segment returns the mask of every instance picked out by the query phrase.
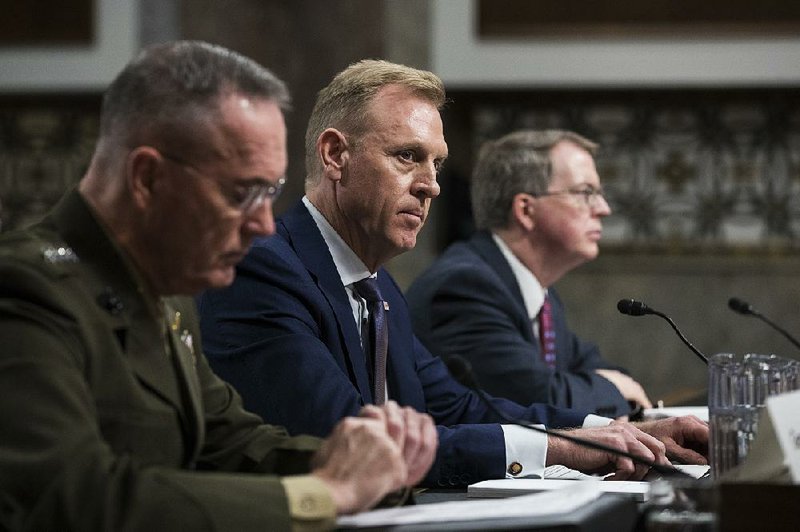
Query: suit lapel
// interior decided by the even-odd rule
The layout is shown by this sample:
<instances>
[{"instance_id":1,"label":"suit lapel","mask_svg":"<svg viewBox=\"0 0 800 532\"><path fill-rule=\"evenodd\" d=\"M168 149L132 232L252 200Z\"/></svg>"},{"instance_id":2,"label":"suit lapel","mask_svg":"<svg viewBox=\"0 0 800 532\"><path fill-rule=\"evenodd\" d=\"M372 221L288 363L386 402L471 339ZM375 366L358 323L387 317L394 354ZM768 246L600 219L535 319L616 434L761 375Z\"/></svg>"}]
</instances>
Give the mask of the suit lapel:
<instances>
[{"instance_id":1,"label":"suit lapel","mask_svg":"<svg viewBox=\"0 0 800 532\"><path fill-rule=\"evenodd\" d=\"M180 394L175 378L175 371L170 360L170 356L165 344L164 332L148 313L138 312L134 315L132 325L129 330L128 347L126 354L132 369L144 386L180 411L183 410Z\"/></svg>"},{"instance_id":2,"label":"suit lapel","mask_svg":"<svg viewBox=\"0 0 800 532\"><path fill-rule=\"evenodd\" d=\"M514 274L505 257L494 241L490 233L481 230L469 240L468 245L495 271L515 303L519 312L527 318L527 313L522 295L521 290Z\"/></svg>"},{"instance_id":3,"label":"suit lapel","mask_svg":"<svg viewBox=\"0 0 800 532\"><path fill-rule=\"evenodd\" d=\"M468 244L491 269L495 272L510 296L509 302L518 322L518 329L525 339L531 344L536 356L540 356L541 346L534 336L532 325L530 321L519 284L507 260L489 232L482 231L475 234L470 240Z\"/></svg>"},{"instance_id":4,"label":"suit lapel","mask_svg":"<svg viewBox=\"0 0 800 532\"><path fill-rule=\"evenodd\" d=\"M195 352L193 336L189 330L181 324L180 313L169 301L165 299L165 313L170 325L167 329L168 342L172 352L179 382L189 407L186 414L189 427L188 433L192 435L187 442L187 452L191 464L198 458L205 435L204 417L203 415L201 389L196 369L197 360Z\"/></svg>"},{"instance_id":5,"label":"suit lapel","mask_svg":"<svg viewBox=\"0 0 800 532\"><path fill-rule=\"evenodd\" d=\"M329 304L342 341L344 354L347 360L343 362L349 366L349 370L356 380L355 384L366 404L373 402L367 371L367 364L356 325L352 317L353 312L346 292L327 246L312 217L301 201L281 219L279 230L287 240L305 266Z\"/></svg>"}]
</instances>

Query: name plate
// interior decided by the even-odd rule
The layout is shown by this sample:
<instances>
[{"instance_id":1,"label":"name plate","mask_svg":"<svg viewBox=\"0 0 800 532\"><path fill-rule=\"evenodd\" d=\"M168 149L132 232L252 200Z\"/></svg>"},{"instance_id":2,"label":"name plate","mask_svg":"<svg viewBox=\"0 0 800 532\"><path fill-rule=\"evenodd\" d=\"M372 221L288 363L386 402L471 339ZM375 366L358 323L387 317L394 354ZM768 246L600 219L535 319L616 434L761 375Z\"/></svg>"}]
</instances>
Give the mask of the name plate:
<instances>
[{"instance_id":1,"label":"name plate","mask_svg":"<svg viewBox=\"0 0 800 532\"><path fill-rule=\"evenodd\" d=\"M789 468L791 474L792 482L796 484L800 483L800 390L788 393L767 397L766 406L769 417L783 454L784 462Z\"/></svg>"}]
</instances>

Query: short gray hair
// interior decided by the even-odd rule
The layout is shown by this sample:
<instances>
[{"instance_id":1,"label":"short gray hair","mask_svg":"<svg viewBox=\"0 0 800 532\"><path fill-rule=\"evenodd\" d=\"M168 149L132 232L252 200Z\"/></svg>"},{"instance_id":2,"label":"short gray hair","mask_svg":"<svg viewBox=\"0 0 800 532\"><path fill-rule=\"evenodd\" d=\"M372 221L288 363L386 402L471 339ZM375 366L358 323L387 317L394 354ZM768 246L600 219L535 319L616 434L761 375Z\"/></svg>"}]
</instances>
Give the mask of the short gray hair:
<instances>
[{"instance_id":1,"label":"short gray hair","mask_svg":"<svg viewBox=\"0 0 800 532\"><path fill-rule=\"evenodd\" d=\"M335 128L352 137L352 142L357 142L369 127L367 116L368 106L379 90L388 85L398 85L406 87L415 94L435 105L438 110L445 104L445 92L442 80L431 72L380 60L363 60L352 64L335 76L331 82L319 92L315 105L310 117L305 136L305 160L307 176L306 186L313 185L318 181L321 165L316 153L316 143L320 134L327 128Z\"/></svg>"},{"instance_id":2,"label":"short gray hair","mask_svg":"<svg viewBox=\"0 0 800 532\"><path fill-rule=\"evenodd\" d=\"M476 227L480 229L494 229L507 227L513 197L519 193L525 192L535 194L545 192L552 178L552 163L550 157L550 150L561 141L570 141L592 154L597 151L597 144L576 133L562 130L521 130L506 135L496 140L486 142L481 146L471 179L471 196L473 216Z\"/></svg>"},{"instance_id":3,"label":"short gray hair","mask_svg":"<svg viewBox=\"0 0 800 532\"><path fill-rule=\"evenodd\" d=\"M223 47L200 41L176 41L152 46L145 49L123 69L109 87L104 96L101 113L100 139L122 145L136 144L154 138L184 138L192 134L192 126L197 120L217 112L222 98L232 94L240 94L259 99L273 101L285 112L290 106L290 95L284 83L268 70L249 58Z\"/></svg>"}]
</instances>

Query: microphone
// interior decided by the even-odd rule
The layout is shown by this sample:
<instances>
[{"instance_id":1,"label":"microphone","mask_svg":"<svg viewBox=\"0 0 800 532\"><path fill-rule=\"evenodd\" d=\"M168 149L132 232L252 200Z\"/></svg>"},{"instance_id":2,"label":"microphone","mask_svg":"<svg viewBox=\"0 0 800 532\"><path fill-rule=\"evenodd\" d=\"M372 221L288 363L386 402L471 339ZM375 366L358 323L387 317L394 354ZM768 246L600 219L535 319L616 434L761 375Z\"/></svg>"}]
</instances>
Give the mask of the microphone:
<instances>
[{"instance_id":1,"label":"microphone","mask_svg":"<svg viewBox=\"0 0 800 532\"><path fill-rule=\"evenodd\" d=\"M650 309L647 305L640 301L632 299L625 300L620 300L617 305L619 312L627 315L636 316L640 316L648 314L654 314L655 312Z\"/></svg>"},{"instance_id":2,"label":"microphone","mask_svg":"<svg viewBox=\"0 0 800 532\"><path fill-rule=\"evenodd\" d=\"M800 348L800 342L787 331L756 310L753 306L746 302L733 296L728 302L729 309L746 316L754 316L765 322L775 330L782 334L786 338L795 346Z\"/></svg>"},{"instance_id":3,"label":"microphone","mask_svg":"<svg viewBox=\"0 0 800 532\"><path fill-rule=\"evenodd\" d=\"M514 419L500 410L491 400L487 393L478 385L469 362L459 355L451 355L444 362L454 379L474 392L485 405L497 416L505 422L523 427L541 433L566 440L581 446L619 456L626 457L636 463L645 465L664 476L672 476L694 478L681 470L670 465L659 464L631 453L624 451L590 440L536 426L527 421Z\"/></svg>"},{"instance_id":4,"label":"microphone","mask_svg":"<svg viewBox=\"0 0 800 532\"><path fill-rule=\"evenodd\" d=\"M693 352L708 366L708 358L689 342L670 317L656 310L650 308L642 302L632 299L622 299L617 304L618 311L623 314L633 316L641 316L647 314L651 314L659 316L668 322L686 346Z\"/></svg>"}]
</instances>

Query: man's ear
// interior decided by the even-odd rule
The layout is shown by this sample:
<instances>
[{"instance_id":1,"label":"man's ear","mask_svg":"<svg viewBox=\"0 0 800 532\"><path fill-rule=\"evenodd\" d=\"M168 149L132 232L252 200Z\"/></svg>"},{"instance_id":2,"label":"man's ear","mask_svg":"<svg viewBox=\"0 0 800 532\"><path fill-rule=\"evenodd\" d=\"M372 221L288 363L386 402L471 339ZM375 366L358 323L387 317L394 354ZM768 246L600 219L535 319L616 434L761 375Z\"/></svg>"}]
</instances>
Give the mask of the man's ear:
<instances>
[{"instance_id":1,"label":"man's ear","mask_svg":"<svg viewBox=\"0 0 800 532\"><path fill-rule=\"evenodd\" d=\"M342 178L343 172L349 158L349 149L346 137L338 130L334 128L328 128L321 133L317 141L317 151L323 166L323 176L329 180L338 181Z\"/></svg>"},{"instance_id":2,"label":"man's ear","mask_svg":"<svg viewBox=\"0 0 800 532\"><path fill-rule=\"evenodd\" d=\"M529 194L519 193L513 197L511 206L510 217L510 221L513 225L517 225L527 231L533 230L535 226L535 198Z\"/></svg>"},{"instance_id":3,"label":"man's ear","mask_svg":"<svg viewBox=\"0 0 800 532\"><path fill-rule=\"evenodd\" d=\"M156 186L160 177L163 178L164 168L163 159L154 148L147 146L140 146L129 152L126 162L126 182L135 205L140 208L145 208L151 200Z\"/></svg>"}]
</instances>

